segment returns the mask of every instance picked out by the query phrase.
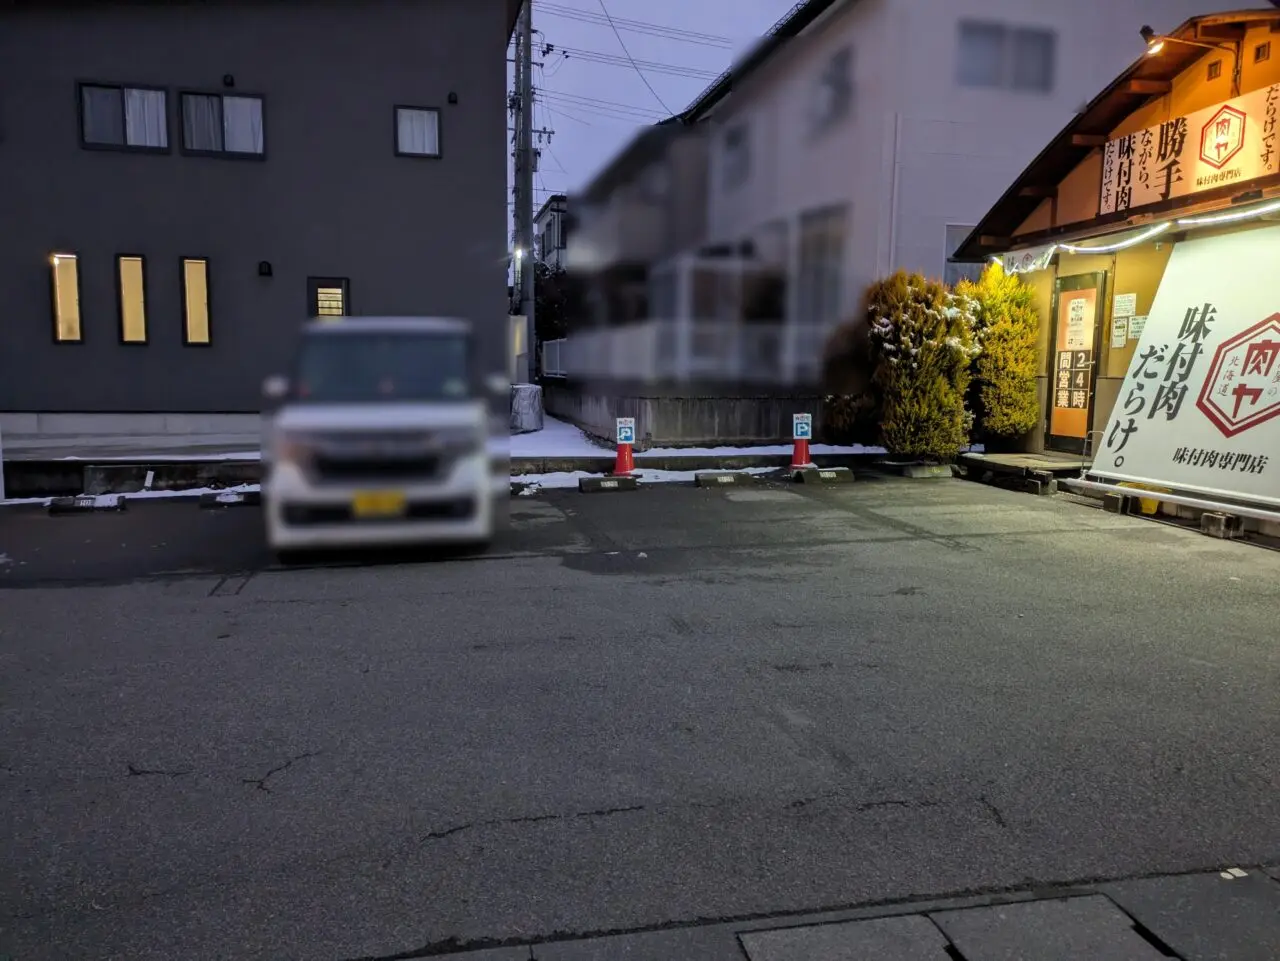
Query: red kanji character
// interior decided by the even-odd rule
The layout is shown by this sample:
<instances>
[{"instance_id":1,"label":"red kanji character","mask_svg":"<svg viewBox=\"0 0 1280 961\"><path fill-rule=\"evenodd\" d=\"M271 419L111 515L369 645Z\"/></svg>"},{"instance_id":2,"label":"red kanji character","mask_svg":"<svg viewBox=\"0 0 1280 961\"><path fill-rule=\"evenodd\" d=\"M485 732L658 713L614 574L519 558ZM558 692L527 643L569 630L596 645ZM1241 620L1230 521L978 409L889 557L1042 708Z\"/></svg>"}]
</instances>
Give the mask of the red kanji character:
<instances>
[{"instance_id":1,"label":"red kanji character","mask_svg":"<svg viewBox=\"0 0 1280 961\"><path fill-rule=\"evenodd\" d=\"M1247 348L1244 360L1244 375L1257 374L1266 376L1270 374L1280 355L1280 341L1265 340L1249 344Z\"/></svg>"},{"instance_id":2,"label":"red kanji character","mask_svg":"<svg viewBox=\"0 0 1280 961\"><path fill-rule=\"evenodd\" d=\"M1239 418L1241 405L1245 397L1249 397L1252 405L1256 405L1257 401L1262 395L1263 392L1261 388L1253 388L1249 387L1244 383L1239 383L1231 393L1236 399L1233 417Z\"/></svg>"}]
</instances>

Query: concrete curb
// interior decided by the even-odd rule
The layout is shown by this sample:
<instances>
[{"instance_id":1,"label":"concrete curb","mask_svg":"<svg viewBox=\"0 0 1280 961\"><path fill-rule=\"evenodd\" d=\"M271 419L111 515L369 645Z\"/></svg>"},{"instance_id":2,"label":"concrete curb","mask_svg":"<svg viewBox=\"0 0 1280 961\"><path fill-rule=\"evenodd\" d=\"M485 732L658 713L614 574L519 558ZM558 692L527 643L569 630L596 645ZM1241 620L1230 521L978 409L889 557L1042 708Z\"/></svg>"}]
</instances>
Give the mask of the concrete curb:
<instances>
[{"instance_id":1,"label":"concrete curb","mask_svg":"<svg viewBox=\"0 0 1280 961\"><path fill-rule=\"evenodd\" d=\"M752 468L771 468L786 469L791 463L791 454L767 455L664 455L655 456L638 453L634 455L635 467L640 470L656 470L685 472L742 470ZM613 469L616 457L610 455L598 457L545 458L511 458L510 472L513 478L525 474L575 472L604 474ZM815 464L824 467L870 467L882 454L829 454L814 456Z\"/></svg>"}]
</instances>

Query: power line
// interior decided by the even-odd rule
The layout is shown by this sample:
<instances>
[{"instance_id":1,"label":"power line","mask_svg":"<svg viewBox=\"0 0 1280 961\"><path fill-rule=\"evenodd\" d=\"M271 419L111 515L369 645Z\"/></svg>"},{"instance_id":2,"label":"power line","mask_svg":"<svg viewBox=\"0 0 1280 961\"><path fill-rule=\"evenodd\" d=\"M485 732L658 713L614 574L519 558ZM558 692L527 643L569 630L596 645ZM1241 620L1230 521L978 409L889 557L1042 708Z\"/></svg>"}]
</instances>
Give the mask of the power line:
<instances>
[{"instance_id":1,"label":"power line","mask_svg":"<svg viewBox=\"0 0 1280 961\"><path fill-rule=\"evenodd\" d=\"M576 109L611 115L624 119L634 119L640 122L655 122L663 118L662 114L655 109L638 107L604 101L598 101L592 98L581 98L570 95L560 94L538 90L537 95L544 105L565 105Z\"/></svg>"},{"instance_id":2,"label":"power line","mask_svg":"<svg viewBox=\"0 0 1280 961\"><path fill-rule=\"evenodd\" d=\"M671 110L657 93L631 55L605 4L605 0L598 0L601 10L626 56L642 81L667 114L672 114Z\"/></svg>"},{"instance_id":3,"label":"power line","mask_svg":"<svg viewBox=\"0 0 1280 961\"><path fill-rule=\"evenodd\" d=\"M648 22L608 16L561 5L542 2L538 8L551 16L604 26L612 26L621 31L663 38L692 44L730 49L734 42L728 37L685 30Z\"/></svg>"},{"instance_id":4,"label":"power line","mask_svg":"<svg viewBox=\"0 0 1280 961\"><path fill-rule=\"evenodd\" d=\"M637 105L613 101L572 93L568 91L555 90L544 87L539 87L540 94L550 99L556 99L591 104L599 106L649 114L656 114L659 112L651 108L641 107Z\"/></svg>"},{"instance_id":5,"label":"power line","mask_svg":"<svg viewBox=\"0 0 1280 961\"><path fill-rule=\"evenodd\" d=\"M635 70L649 87L644 71L696 79L710 79L720 75L717 71L683 65L652 61L636 60L628 55L624 56L577 48L560 47L556 49L567 59L578 59L583 61L623 67ZM650 87L650 91L661 104L661 99Z\"/></svg>"}]
</instances>

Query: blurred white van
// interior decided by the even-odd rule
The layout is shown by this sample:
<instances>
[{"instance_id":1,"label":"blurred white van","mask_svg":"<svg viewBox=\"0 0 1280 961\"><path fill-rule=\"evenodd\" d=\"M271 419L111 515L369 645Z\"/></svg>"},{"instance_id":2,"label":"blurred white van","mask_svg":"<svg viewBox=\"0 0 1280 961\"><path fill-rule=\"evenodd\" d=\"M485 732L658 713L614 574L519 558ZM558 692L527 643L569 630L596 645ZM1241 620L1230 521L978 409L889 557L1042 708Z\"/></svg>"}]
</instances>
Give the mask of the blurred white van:
<instances>
[{"instance_id":1,"label":"blurred white van","mask_svg":"<svg viewBox=\"0 0 1280 961\"><path fill-rule=\"evenodd\" d=\"M316 549L431 544L488 545L509 495L509 478L494 466L489 409L494 393L510 391L503 377L474 383L471 324L452 318L353 317L312 321L304 327L290 376L269 378L263 389L271 408L265 420L263 498L268 544L278 554Z\"/></svg>"}]
</instances>

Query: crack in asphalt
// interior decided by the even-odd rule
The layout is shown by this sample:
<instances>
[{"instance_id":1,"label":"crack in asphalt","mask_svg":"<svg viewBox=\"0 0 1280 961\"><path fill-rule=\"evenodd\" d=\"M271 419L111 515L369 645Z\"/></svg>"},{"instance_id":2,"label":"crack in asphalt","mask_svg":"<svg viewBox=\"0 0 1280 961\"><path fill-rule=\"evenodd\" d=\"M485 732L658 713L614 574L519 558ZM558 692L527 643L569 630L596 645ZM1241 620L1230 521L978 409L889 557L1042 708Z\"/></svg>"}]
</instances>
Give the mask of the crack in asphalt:
<instances>
[{"instance_id":1,"label":"crack in asphalt","mask_svg":"<svg viewBox=\"0 0 1280 961\"><path fill-rule=\"evenodd\" d=\"M1003 829L1008 827L1007 821L999 808L985 795L981 795L978 799L980 803L984 806L997 826Z\"/></svg>"},{"instance_id":2,"label":"crack in asphalt","mask_svg":"<svg viewBox=\"0 0 1280 961\"><path fill-rule=\"evenodd\" d=\"M190 769L181 770L153 769L140 768L128 762L127 767L127 776L132 777L161 776L176 778L192 773Z\"/></svg>"},{"instance_id":3,"label":"crack in asphalt","mask_svg":"<svg viewBox=\"0 0 1280 961\"><path fill-rule=\"evenodd\" d=\"M267 785L268 780L275 775L283 772L302 760L318 756L319 752L305 752L288 759L270 770L261 778L242 778L242 783L255 785L257 789L271 794L271 790Z\"/></svg>"},{"instance_id":4,"label":"crack in asphalt","mask_svg":"<svg viewBox=\"0 0 1280 961\"><path fill-rule=\"evenodd\" d=\"M627 806L606 808L588 811L559 814L532 815L498 819L491 819L465 823L422 835L421 842L437 840L470 830L489 827L590 818L607 817L625 813L637 812L645 809L644 804Z\"/></svg>"}]
</instances>

